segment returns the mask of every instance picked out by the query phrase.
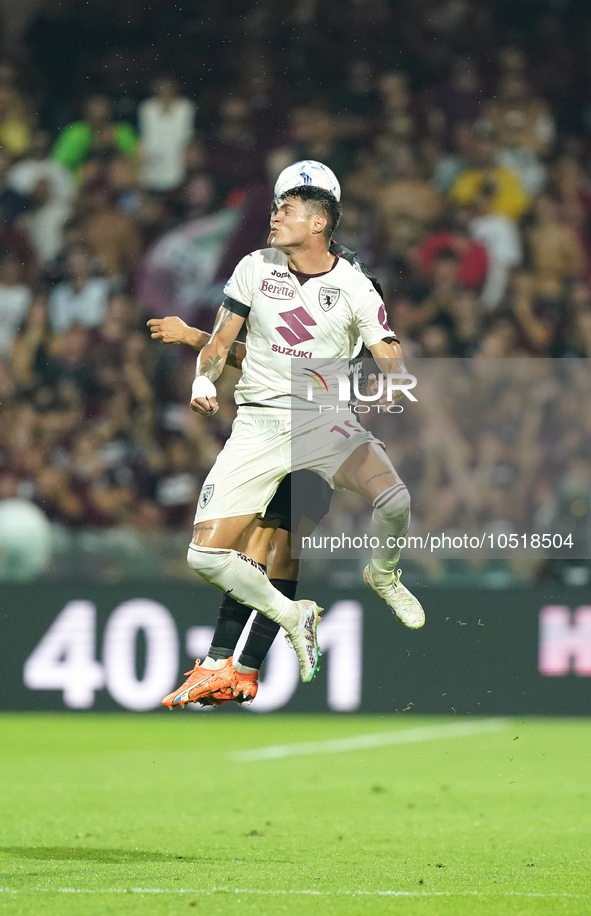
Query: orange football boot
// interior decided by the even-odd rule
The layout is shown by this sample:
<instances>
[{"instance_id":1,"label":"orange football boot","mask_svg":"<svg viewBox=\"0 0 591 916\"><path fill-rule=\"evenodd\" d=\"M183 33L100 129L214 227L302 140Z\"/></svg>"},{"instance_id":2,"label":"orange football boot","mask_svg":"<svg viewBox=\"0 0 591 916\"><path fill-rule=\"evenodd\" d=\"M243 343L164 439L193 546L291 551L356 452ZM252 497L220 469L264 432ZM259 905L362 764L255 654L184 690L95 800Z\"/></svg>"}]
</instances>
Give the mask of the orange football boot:
<instances>
[{"instance_id":1,"label":"orange football boot","mask_svg":"<svg viewBox=\"0 0 591 916\"><path fill-rule=\"evenodd\" d=\"M258 690L259 670L251 673L245 673L237 672L237 683L234 692L234 699L239 703L252 701L256 697Z\"/></svg>"},{"instance_id":2,"label":"orange football boot","mask_svg":"<svg viewBox=\"0 0 591 916\"><path fill-rule=\"evenodd\" d=\"M239 673L232 665L232 669L226 668L222 669L226 674L227 681L224 687L216 689L199 700L202 705L219 705L227 702L234 701L240 704L252 701L256 696L258 689L259 672L245 673Z\"/></svg>"},{"instance_id":3,"label":"orange football boot","mask_svg":"<svg viewBox=\"0 0 591 916\"><path fill-rule=\"evenodd\" d=\"M232 691L236 685L237 673L232 664L231 656L222 668L215 670L203 668L198 658L194 668L190 671L184 673L189 676L182 685L163 699L162 705L172 709L177 706L183 708L190 702L197 702L203 697L209 696L216 691L220 691L228 700L233 698L233 695L228 695L227 691Z\"/></svg>"}]
</instances>

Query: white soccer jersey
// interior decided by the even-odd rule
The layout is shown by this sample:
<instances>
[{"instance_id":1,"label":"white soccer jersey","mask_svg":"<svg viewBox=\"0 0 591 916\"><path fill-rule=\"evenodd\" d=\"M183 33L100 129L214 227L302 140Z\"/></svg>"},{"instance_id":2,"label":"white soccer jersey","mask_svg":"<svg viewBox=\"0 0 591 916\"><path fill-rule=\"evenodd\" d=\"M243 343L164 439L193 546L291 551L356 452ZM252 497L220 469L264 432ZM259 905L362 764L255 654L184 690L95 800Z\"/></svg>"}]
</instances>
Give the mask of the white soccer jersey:
<instances>
[{"instance_id":1,"label":"white soccer jersey","mask_svg":"<svg viewBox=\"0 0 591 916\"><path fill-rule=\"evenodd\" d=\"M291 362L293 358L334 360L351 358L359 336L368 348L386 337L394 336L388 325L384 305L381 298L370 281L346 260L338 257L333 269L318 276L312 276L302 284L289 268L287 256L279 250L266 249L253 252L240 261L225 288L225 307L247 319L246 356L242 364L242 375L236 387L236 404L269 402L273 398L278 406L287 406L287 398L291 393Z\"/></svg>"}]
</instances>

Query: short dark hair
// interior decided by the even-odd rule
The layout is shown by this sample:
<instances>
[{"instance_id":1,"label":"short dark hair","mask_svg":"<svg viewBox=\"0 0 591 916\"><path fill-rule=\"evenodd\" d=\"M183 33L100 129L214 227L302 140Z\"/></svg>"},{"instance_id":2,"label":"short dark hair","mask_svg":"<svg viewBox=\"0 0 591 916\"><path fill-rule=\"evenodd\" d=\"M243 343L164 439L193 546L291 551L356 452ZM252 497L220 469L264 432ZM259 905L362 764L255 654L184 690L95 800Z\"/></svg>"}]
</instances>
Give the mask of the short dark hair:
<instances>
[{"instance_id":1,"label":"short dark hair","mask_svg":"<svg viewBox=\"0 0 591 916\"><path fill-rule=\"evenodd\" d=\"M289 198L295 198L301 200L306 206L308 212L323 215L327 220L325 233L329 241L337 227L342 213L342 206L331 191L312 185L303 185L289 189L282 194L279 199L281 203Z\"/></svg>"}]
</instances>

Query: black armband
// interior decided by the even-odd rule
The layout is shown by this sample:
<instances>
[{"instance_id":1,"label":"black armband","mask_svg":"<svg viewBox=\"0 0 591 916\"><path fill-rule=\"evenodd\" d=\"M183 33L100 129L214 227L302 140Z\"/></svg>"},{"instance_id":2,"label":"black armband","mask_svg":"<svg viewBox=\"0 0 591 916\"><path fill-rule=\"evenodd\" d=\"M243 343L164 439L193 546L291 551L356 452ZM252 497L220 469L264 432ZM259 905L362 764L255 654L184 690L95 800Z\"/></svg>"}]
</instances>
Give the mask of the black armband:
<instances>
[{"instance_id":1,"label":"black armband","mask_svg":"<svg viewBox=\"0 0 591 916\"><path fill-rule=\"evenodd\" d=\"M225 296L222 303L222 307L243 318L247 318L250 312L251 308L243 303L229 297Z\"/></svg>"}]
</instances>

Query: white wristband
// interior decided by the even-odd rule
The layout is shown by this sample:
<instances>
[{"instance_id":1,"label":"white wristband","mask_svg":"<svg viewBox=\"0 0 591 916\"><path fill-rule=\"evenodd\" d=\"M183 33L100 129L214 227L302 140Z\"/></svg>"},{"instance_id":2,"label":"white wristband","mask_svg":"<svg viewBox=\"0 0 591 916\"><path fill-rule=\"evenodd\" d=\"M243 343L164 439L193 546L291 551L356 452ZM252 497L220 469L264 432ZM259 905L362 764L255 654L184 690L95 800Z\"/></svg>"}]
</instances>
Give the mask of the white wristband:
<instances>
[{"instance_id":1,"label":"white wristband","mask_svg":"<svg viewBox=\"0 0 591 916\"><path fill-rule=\"evenodd\" d=\"M192 401L196 398L205 398L209 399L217 397L216 386L205 376L201 375L196 377L192 384L191 401Z\"/></svg>"}]
</instances>

